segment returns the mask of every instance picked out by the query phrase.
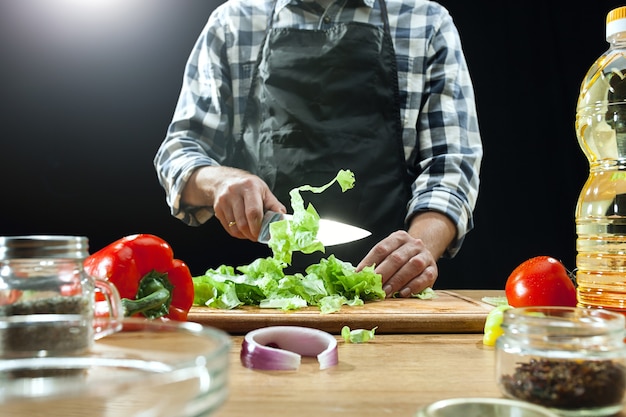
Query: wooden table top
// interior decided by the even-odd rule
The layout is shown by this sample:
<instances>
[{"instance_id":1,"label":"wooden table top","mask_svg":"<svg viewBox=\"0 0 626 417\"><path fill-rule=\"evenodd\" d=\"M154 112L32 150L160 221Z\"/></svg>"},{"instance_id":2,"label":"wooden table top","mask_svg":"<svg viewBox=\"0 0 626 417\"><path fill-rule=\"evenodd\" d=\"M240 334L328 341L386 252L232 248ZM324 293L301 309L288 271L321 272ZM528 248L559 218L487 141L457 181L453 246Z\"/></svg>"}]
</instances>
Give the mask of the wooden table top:
<instances>
[{"instance_id":1,"label":"wooden table top","mask_svg":"<svg viewBox=\"0 0 626 417\"><path fill-rule=\"evenodd\" d=\"M458 333L449 332L378 334L373 340L360 344L347 343L338 335L334 335L338 342L338 365L320 371L316 358L303 358L299 369L294 371L262 371L245 368L239 360L244 335L231 335L232 344L228 356L229 365L228 376L229 395L227 401L213 414L218 417L261 416L289 416L308 417L333 416L378 417L382 416L413 417L419 408L436 401L450 398L469 397L501 398L495 375L495 348L482 345L482 331ZM135 390L110 402L94 402L94 397L86 397L80 401L52 398L53 404L41 411L42 405L37 402L18 402L15 408L0 407L0 416L7 417L60 416L83 416L87 409L93 415L105 417L117 416L123 410L126 415L131 415L128 410L135 409L142 415L158 410L163 413L162 404L168 404L168 396L191 396L194 392L186 387L174 389L168 384L162 398L150 386L138 397ZM165 334L154 350L172 355L171 346L177 346L172 352L185 351L180 335L176 334L173 339ZM456 291L464 296L478 300L486 296L502 296L502 291ZM116 349L118 345L127 347L126 338L106 340L99 341L101 349ZM150 354L150 345L131 349L132 356ZM143 409L148 400L155 410ZM194 339L192 347L197 350L198 346ZM164 415L174 415L168 409ZM623 411L616 417L626 417Z\"/></svg>"},{"instance_id":2,"label":"wooden table top","mask_svg":"<svg viewBox=\"0 0 626 417\"><path fill-rule=\"evenodd\" d=\"M304 358L298 371L259 371L248 369L242 366L239 358L242 336L234 336L230 359L230 392L228 400L215 415L221 417L258 415L263 416L297 416L301 417L338 416L413 416L419 407L440 399L471 396L486 397L501 397L495 383L494 366L494 349L482 345L482 335L478 334L399 334L378 336L373 340L363 344L348 344L338 337L339 364L335 367L320 371L316 359Z\"/></svg>"},{"instance_id":3,"label":"wooden table top","mask_svg":"<svg viewBox=\"0 0 626 417\"><path fill-rule=\"evenodd\" d=\"M219 417L244 416L297 416L301 417L340 416L378 417L386 415L412 417L419 408L437 400L461 397L502 397L496 384L495 367L495 348L482 345L482 333L464 334L439 333L435 334L389 334L377 335L374 340L361 344L347 344L338 335L339 365L322 371L315 358L305 358L297 371L258 371L243 367L240 362L240 352L243 336L234 336L230 356L230 392L228 401L214 414ZM502 291L457 291L464 295L480 299L485 296L503 295ZM617 416L626 417L623 412Z\"/></svg>"}]
</instances>

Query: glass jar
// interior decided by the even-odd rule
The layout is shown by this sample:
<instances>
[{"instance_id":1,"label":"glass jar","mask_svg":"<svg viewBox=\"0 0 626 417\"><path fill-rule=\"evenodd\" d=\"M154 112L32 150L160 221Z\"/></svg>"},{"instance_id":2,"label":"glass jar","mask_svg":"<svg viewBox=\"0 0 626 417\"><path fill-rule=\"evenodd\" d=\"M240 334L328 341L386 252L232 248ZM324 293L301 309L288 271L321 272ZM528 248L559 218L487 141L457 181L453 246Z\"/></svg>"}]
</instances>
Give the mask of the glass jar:
<instances>
[{"instance_id":1,"label":"glass jar","mask_svg":"<svg viewBox=\"0 0 626 417\"><path fill-rule=\"evenodd\" d=\"M625 316L601 309L572 307L526 307L506 310L503 317L502 327L504 334L496 341L496 379L501 392L507 397L532 403L546 407L563 416L592 416L597 417L613 415L622 411L626 386Z\"/></svg>"},{"instance_id":2,"label":"glass jar","mask_svg":"<svg viewBox=\"0 0 626 417\"><path fill-rule=\"evenodd\" d=\"M42 236L22 236L0 237L0 358L5 359L20 357L45 356L57 354L72 354L84 352L92 346L93 340L115 332L120 329L123 313L119 293L110 282L92 278L83 270L83 261L88 255L88 241L86 237L68 236ZM96 292L106 306L96 314Z\"/></svg>"}]
</instances>

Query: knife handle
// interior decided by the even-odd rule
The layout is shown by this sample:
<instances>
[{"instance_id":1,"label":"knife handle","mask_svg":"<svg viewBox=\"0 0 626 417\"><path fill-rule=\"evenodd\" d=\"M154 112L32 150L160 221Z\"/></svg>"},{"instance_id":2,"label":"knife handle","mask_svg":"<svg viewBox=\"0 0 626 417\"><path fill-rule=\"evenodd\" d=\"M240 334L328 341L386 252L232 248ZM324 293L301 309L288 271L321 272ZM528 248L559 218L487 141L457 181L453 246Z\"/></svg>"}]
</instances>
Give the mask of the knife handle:
<instances>
[{"instance_id":1,"label":"knife handle","mask_svg":"<svg viewBox=\"0 0 626 417\"><path fill-rule=\"evenodd\" d=\"M285 216L281 213L272 211L267 211L264 215L262 222L261 227L257 241L260 243L268 244L270 237L270 224L275 221L283 220Z\"/></svg>"}]
</instances>

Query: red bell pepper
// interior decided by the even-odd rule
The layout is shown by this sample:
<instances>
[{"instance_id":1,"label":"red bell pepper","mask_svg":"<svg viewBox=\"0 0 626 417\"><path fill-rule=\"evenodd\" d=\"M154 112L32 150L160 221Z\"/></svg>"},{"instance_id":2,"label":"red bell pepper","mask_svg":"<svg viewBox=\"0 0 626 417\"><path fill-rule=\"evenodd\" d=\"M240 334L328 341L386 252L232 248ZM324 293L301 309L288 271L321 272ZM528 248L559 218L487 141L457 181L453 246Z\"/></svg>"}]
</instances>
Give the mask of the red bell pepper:
<instances>
[{"instance_id":1,"label":"red bell pepper","mask_svg":"<svg viewBox=\"0 0 626 417\"><path fill-rule=\"evenodd\" d=\"M122 305L125 311L125 317L141 314L150 319L162 317L184 322L193 303L194 291L191 273L187 265L182 260L174 259L172 247L160 237L148 234L138 234L119 239L86 258L83 269L91 276L109 281L115 285L122 298Z\"/></svg>"}]
</instances>

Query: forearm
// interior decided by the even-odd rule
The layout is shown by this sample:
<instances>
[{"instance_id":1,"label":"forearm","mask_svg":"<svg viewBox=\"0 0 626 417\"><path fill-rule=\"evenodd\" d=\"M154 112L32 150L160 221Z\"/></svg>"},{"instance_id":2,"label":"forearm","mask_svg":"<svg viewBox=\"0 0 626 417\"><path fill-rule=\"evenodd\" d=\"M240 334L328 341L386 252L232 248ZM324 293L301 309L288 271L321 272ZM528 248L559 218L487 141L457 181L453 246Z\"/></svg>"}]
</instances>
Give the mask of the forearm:
<instances>
[{"instance_id":1,"label":"forearm","mask_svg":"<svg viewBox=\"0 0 626 417\"><path fill-rule=\"evenodd\" d=\"M216 197L222 193L232 192L236 185L241 184L243 179L258 178L243 170L231 167L214 165L210 166L202 166L194 170L188 179L186 184L181 193L181 202L186 205L194 207L214 207L216 203ZM247 186L248 189L253 190L253 186Z\"/></svg>"},{"instance_id":2,"label":"forearm","mask_svg":"<svg viewBox=\"0 0 626 417\"><path fill-rule=\"evenodd\" d=\"M186 206L201 208L212 212L232 236L256 241L259 232L264 212L268 210L286 212L284 205L278 201L264 181L259 177L241 169L224 166L203 166L194 170L189 177L181 193L181 203Z\"/></svg>"},{"instance_id":3,"label":"forearm","mask_svg":"<svg viewBox=\"0 0 626 417\"><path fill-rule=\"evenodd\" d=\"M408 232L412 237L421 239L426 247L431 253L435 260L441 258L450 244L456 239L457 229L455 225L449 217L439 212L430 211L417 213L411 220L410 226Z\"/></svg>"},{"instance_id":4,"label":"forearm","mask_svg":"<svg viewBox=\"0 0 626 417\"><path fill-rule=\"evenodd\" d=\"M220 167L212 166L202 166L193 171L182 190L181 197L181 203L187 206L196 207L210 207L214 206L215 189L218 179Z\"/></svg>"}]
</instances>

